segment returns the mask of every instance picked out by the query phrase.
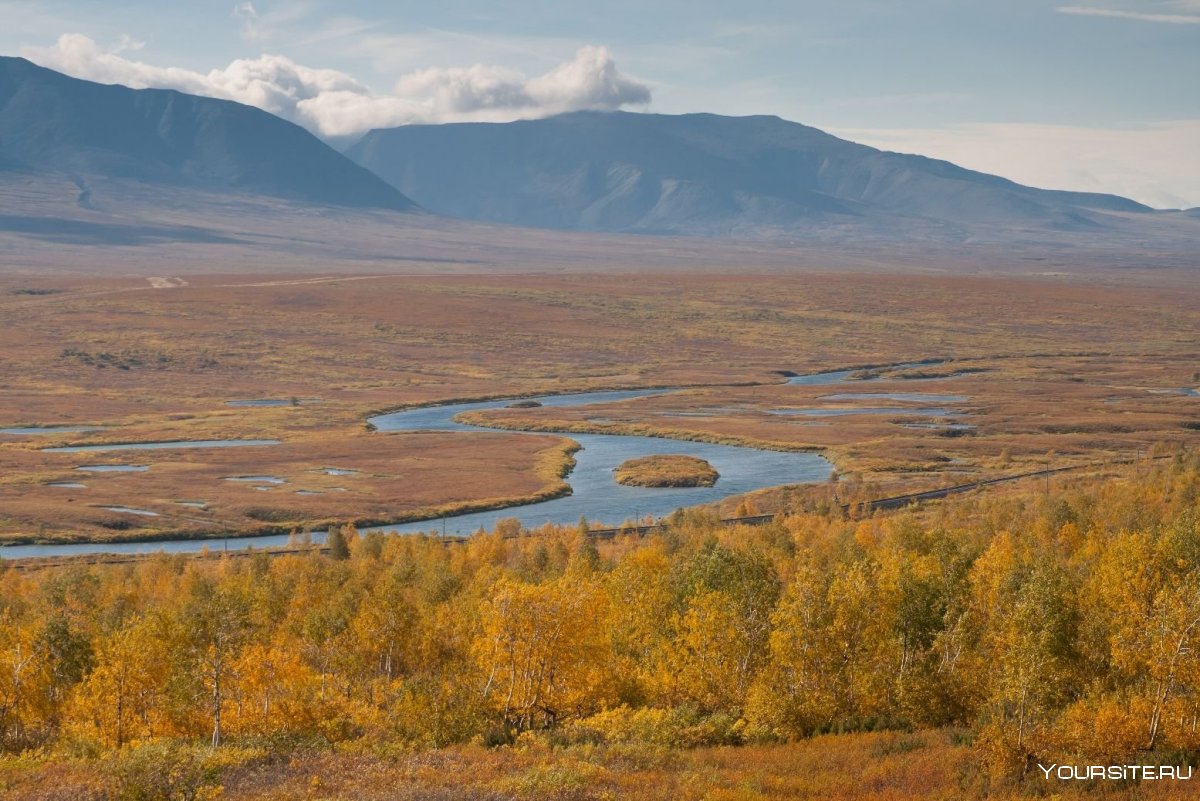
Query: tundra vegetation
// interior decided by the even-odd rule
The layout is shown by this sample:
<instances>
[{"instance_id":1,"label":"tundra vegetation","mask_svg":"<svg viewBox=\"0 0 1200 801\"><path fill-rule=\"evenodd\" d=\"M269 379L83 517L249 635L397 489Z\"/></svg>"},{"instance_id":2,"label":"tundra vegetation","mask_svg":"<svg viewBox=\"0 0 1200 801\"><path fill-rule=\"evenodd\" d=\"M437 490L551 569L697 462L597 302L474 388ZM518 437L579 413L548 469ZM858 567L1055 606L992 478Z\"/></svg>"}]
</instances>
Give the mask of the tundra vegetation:
<instances>
[{"instance_id":1,"label":"tundra vegetation","mask_svg":"<svg viewBox=\"0 0 1200 801\"><path fill-rule=\"evenodd\" d=\"M619 483L632 486L649 487L684 487L713 486L719 477L718 473L705 459L679 454L663 454L636 458L627 460L617 467L614 473L615 480Z\"/></svg>"},{"instance_id":2,"label":"tundra vegetation","mask_svg":"<svg viewBox=\"0 0 1200 801\"><path fill-rule=\"evenodd\" d=\"M682 512L660 533L596 541L583 526L523 531L514 520L455 545L424 537L339 532L330 551L276 556L153 557L124 564L7 568L0 576L0 794L9 799L96 798L533 798L1013 798L1050 792L1066 798L1094 791L1108 798L1184 798L1188 783L1047 785L1037 764L1194 764L1200 746L1200 457L1182 450L1100 475L1025 484L863 518L816 499L766 525L725 527L710 512Z\"/></svg>"},{"instance_id":3,"label":"tundra vegetation","mask_svg":"<svg viewBox=\"0 0 1200 801\"><path fill-rule=\"evenodd\" d=\"M0 542L145 539L253 534L348 520L415 520L468 509L513 505L561 493L565 440L482 432L384 434L365 429L372 412L457 399L511 398L608 388L691 387L637 401L576 408L550 406L496 410L472 419L500 429L626 433L823 452L843 477L922 488L1049 466L1128 458L1160 441L1200 442L1199 398L1183 393L1200 385L1194 345L1200 338L1200 289L1190 271L1099 268L1033 276L827 273L750 274L771 265L748 260L745 274L663 272L520 275L187 275L160 289L143 278L45 272L0 276L0 427L67 425L99 427L89 432L0 437ZM203 439L278 439L277 447L155 451L149 471L79 478L80 455L40 450L52 445ZM966 395L943 420L911 415L914 402L825 398L852 391ZM783 376L839 368L866 368L838 387L785 384ZM223 477L268 474L288 482L261 490ZM97 461L146 465L145 454L112 451ZM839 417L773 414L777 410L833 407ZM294 399L275 406L229 406L229 400ZM155 518L107 511L115 505L155 511ZM888 414L843 412L880 405L898 407ZM929 359L948 361L903 369L880 367ZM328 475L327 465L353 469L354 475Z\"/></svg>"}]
</instances>

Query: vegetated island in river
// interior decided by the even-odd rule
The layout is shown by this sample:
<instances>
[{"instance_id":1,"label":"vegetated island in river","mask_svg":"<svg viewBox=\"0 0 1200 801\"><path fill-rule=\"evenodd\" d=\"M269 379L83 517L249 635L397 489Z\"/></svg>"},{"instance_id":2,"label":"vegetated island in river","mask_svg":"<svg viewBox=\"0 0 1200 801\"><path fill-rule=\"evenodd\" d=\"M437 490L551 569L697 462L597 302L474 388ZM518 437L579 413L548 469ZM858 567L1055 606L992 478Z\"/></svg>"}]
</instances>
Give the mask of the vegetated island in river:
<instances>
[{"instance_id":1,"label":"vegetated island in river","mask_svg":"<svg viewBox=\"0 0 1200 801\"><path fill-rule=\"evenodd\" d=\"M674 454L648 456L626 460L614 470L615 481L623 485L658 488L665 487L712 487L720 476L707 460L691 456Z\"/></svg>"}]
</instances>

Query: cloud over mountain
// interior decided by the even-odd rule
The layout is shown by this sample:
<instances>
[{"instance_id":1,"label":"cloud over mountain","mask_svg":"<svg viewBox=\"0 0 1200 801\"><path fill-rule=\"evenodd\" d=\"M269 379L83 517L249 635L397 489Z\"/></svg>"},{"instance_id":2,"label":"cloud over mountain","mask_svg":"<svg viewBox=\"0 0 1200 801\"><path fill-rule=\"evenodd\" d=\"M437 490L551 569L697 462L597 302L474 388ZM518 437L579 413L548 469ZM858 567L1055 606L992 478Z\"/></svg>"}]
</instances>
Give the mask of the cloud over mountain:
<instances>
[{"instance_id":1,"label":"cloud over mountain","mask_svg":"<svg viewBox=\"0 0 1200 801\"><path fill-rule=\"evenodd\" d=\"M253 59L236 59L226 67L205 73L182 68L158 66L126 57L127 45L109 51L82 34L63 34L51 48L24 47L21 53L32 61L73 76L104 83L117 83L136 88L172 88L188 93L233 100L267 110L325 136L349 136L369 129L407 124L461 121L501 121L542 117L577 110L611 110L649 103L652 94L645 84L620 72L611 53L604 47L584 46L571 59L536 77L496 66L478 65L462 68L431 68L402 76L389 94L379 94L345 72L303 66L282 55L265 54Z\"/></svg>"}]
</instances>

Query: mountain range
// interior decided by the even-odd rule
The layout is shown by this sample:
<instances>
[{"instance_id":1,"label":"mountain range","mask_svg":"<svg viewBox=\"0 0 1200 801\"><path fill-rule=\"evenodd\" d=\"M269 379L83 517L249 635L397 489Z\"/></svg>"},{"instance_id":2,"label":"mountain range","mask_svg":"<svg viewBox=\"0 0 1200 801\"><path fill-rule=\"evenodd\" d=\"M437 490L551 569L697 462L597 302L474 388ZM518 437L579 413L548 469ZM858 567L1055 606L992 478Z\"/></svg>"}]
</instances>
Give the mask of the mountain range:
<instances>
[{"instance_id":1,"label":"mountain range","mask_svg":"<svg viewBox=\"0 0 1200 801\"><path fill-rule=\"evenodd\" d=\"M315 204L405 211L414 209L414 203L369 171L353 163L302 128L259 109L233 102L156 89L138 90L80 80L37 66L22 58L0 57L0 172L10 179L54 175L65 176L80 187L80 203L99 202L87 189L92 180L102 178L176 189L263 196Z\"/></svg>"},{"instance_id":2,"label":"mountain range","mask_svg":"<svg viewBox=\"0 0 1200 801\"><path fill-rule=\"evenodd\" d=\"M369 132L346 153L432 212L464 218L559 229L720 236L783 235L821 228L851 227L903 237L909 233L966 236L985 228L1079 231L1105 226L1107 213L1149 213L1149 207L1112 195L1042 190L926 157L887 152L838 138L814 128L770 116L728 117L709 114L666 115L618 112L578 112L545 119L496 124L478 123L408 126Z\"/></svg>"},{"instance_id":3,"label":"mountain range","mask_svg":"<svg viewBox=\"0 0 1200 801\"><path fill-rule=\"evenodd\" d=\"M0 234L0 255L21 250L25 241L122 245L180 242L223 244L252 241L255 248L348 250L354 259L396 258L396 233L420 228L427 237L443 217L464 239L482 243L497 239L496 224L577 232L715 238L786 246L924 244L1123 248L1189 254L1200 250L1200 211L1161 212L1119 196L1038 189L934 159L876 150L779 117L579 112L530 121L406 126L369 132L342 153L300 127L254 107L167 90L135 89L75 79L17 58L0 57ZM490 259L486 245L473 245L464 260Z\"/></svg>"}]
</instances>

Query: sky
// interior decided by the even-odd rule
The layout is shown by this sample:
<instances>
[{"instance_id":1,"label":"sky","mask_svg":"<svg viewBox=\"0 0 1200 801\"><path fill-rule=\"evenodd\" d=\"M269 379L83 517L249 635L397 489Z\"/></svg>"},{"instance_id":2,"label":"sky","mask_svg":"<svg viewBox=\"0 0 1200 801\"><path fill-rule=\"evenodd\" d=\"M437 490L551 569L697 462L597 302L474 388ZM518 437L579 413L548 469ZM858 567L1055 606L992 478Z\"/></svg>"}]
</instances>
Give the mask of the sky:
<instances>
[{"instance_id":1,"label":"sky","mask_svg":"<svg viewBox=\"0 0 1200 801\"><path fill-rule=\"evenodd\" d=\"M85 0L0 0L0 54L17 55L78 77L139 87L173 88L261 106L341 145L370 128L419 123L530 118L586 108L674 113L773 114L877 147L932 156L1042 187L1118 193L1163 208L1200 206L1200 0L740 0L681 0L586 2L571 0L388 2L381 0L191 0L179 3Z\"/></svg>"}]
</instances>

